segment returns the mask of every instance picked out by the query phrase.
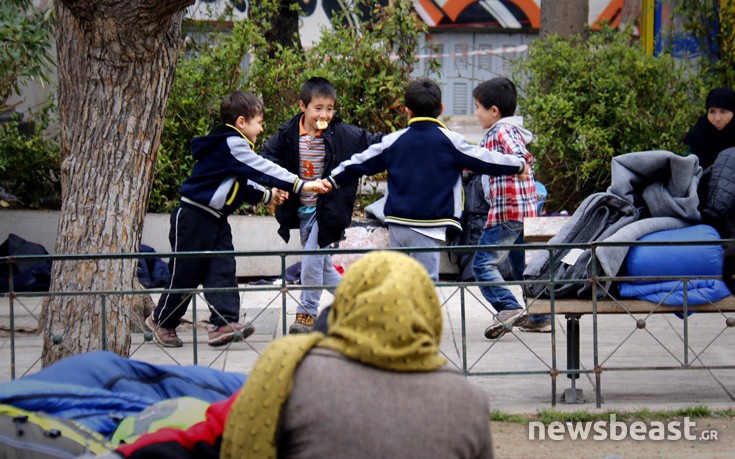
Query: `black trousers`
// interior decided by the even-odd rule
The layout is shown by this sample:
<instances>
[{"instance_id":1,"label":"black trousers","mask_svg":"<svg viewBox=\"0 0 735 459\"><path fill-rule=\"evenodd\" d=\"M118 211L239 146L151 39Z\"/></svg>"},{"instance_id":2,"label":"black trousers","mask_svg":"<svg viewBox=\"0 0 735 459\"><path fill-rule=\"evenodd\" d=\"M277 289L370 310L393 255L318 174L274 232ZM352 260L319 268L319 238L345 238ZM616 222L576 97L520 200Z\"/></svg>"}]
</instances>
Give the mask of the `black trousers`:
<instances>
[{"instance_id":1,"label":"black trousers","mask_svg":"<svg viewBox=\"0 0 735 459\"><path fill-rule=\"evenodd\" d=\"M206 289L217 288L237 287L236 268L235 258L231 256L191 257L184 258L172 257L169 263L171 279L168 289L177 289L196 288L201 284L205 289L204 297L210 306L210 323L220 326L230 322L237 322L239 318L240 300L239 292L207 292ZM217 217L204 210L183 204L173 211L169 236L172 252L229 251L234 251L231 229L226 217ZM166 328L175 328L185 314L192 295L163 292L154 313L154 317L159 325Z\"/></svg>"}]
</instances>

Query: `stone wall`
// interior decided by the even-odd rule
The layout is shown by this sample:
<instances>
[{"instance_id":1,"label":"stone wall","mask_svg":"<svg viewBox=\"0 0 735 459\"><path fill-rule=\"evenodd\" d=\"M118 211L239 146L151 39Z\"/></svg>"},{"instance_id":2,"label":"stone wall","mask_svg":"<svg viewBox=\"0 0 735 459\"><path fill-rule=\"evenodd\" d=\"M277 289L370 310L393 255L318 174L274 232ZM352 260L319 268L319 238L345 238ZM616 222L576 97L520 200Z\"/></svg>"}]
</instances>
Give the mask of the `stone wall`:
<instances>
[{"instance_id":1,"label":"stone wall","mask_svg":"<svg viewBox=\"0 0 735 459\"><path fill-rule=\"evenodd\" d=\"M297 251L301 249L298 232L293 230L288 245L277 234L278 225L274 217L242 216L233 216L228 219L232 228L235 251ZM35 211L1 210L0 215L0 243L13 233L27 240L43 245L49 253L54 253L56 235L58 224L58 212L50 211ZM340 243L340 248L387 248L389 244L387 229L375 219L355 219L352 226L346 230L346 239ZM158 252L171 252L168 240L169 222L169 214L148 214L145 219L142 239L142 243L151 246ZM276 276L280 274L281 262L279 256L239 257L237 261L237 276L251 278ZM359 254L335 255L334 263L346 268L360 256ZM445 254L442 260L441 273L457 272L455 266L451 264ZM299 256L287 256L286 267L300 260Z\"/></svg>"}]
</instances>

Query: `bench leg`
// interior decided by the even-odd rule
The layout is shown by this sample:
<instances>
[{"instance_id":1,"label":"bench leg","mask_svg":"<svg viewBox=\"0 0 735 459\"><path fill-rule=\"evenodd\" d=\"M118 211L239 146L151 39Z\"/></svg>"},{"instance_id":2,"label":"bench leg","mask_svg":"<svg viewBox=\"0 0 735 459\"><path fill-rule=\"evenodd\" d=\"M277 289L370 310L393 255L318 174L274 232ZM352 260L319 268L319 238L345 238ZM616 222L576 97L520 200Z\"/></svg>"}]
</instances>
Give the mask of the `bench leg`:
<instances>
[{"instance_id":1,"label":"bench leg","mask_svg":"<svg viewBox=\"0 0 735 459\"><path fill-rule=\"evenodd\" d=\"M579 314L569 314L565 316L567 320L567 370L580 370L580 359ZM569 404L580 404L585 402L582 389L576 389L576 381L580 375L579 373L568 373L567 377L571 379L571 388L565 390L562 396L562 402Z\"/></svg>"}]
</instances>

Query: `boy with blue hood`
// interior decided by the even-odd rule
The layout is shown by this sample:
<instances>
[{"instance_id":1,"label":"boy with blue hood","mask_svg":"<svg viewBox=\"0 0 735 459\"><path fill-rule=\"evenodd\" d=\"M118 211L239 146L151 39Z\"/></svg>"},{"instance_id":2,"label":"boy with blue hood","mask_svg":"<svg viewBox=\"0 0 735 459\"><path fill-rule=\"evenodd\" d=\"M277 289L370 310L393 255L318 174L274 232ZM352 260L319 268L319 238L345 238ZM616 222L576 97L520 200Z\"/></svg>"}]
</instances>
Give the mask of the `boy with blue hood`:
<instances>
[{"instance_id":1,"label":"boy with blue hood","mask_svg":"<svg viewBox=\"0 0 735 459\"><path fill-rule=\"evenodd\" d=\"M181 204L172 212L169 238L173 252L233 251L232 233L227 218L245 202L280 204L289 196L287 190L297 195L303 192L324 193L327 189L318 181L303 181L296 175L255 153L253 149L257 136L263 132L264 105L258 97L242 91L235 91L224 99L220 108L221 123L206 136L194 138L191 144L192 155L196 161L191 174L181 186ZM196 258L172 257L170 261L171 281L167 289L194 289L201 284L205 289L204 296L210 306L211 314L208 341L209 346L220 346L249 337L255 330L252 323L239 323L240 297L237 291L236 260L231 256ZM191 294L163 292L155 310L145 321L157 343L167 347L181 347L183 343L176 334L176 329L191 300ZM217 292L206 291L214 288L218 289L229 288L234 290ZM259 184L274 187L271 191Z\"/></svg>"}]
</instances>

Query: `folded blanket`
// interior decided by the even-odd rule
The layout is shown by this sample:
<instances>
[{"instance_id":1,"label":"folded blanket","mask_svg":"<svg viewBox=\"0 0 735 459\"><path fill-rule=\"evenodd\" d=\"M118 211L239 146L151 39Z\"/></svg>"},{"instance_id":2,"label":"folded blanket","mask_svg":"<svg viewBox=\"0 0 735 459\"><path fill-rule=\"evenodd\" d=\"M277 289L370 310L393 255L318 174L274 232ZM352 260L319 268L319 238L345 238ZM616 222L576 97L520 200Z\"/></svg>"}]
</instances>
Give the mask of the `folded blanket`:
<instances>
[{"instance_id":1,"label":"folded blanket","mask_svg":"<svg viewBox=\"0 0 735 459\"><path fill-rule=\"evenodd\" d=\"M622 282L617 285L621 297L636 298L643 300L670 306L683 306L684 300L683 281L662 281L664 282L641 283L634 283ZM688 305L696 305L709 304L723 299L731 294L722 280L710 279L699 279L687 282L687 292L686 296Z\"/></svg>"},{"instance_id":2,"label":"folded blanket","mask_svg":"<svg viewBox=\"0 0 735 459\"><path fill-rule=\"evenodd\" d=\"M614 157L611 164L611 186L606 190L634 204L637 208L647 210L641 213L641 217L675 217L695 221L702 221L698 210L699 200L697 189L702 172L695 155L683 156L667 151L644 151L624 154Z\"/></svg>"},{"instance_id":3,"label":"folded blanket","mask_svg":"<svg viewBox=\"0 0 735 459\"><path fill-rule=\"evenodd\" d=\"M625 275L638 277L719 276L722 271L723 248L718 244L700 245L690 245L643 245L630 248L624 263ZM680 306L685 303L684 282L679 280L649 280L619 282L618 287L620 295L673 306ZM700 224L670 230L653 232L638 239L648 242L704 241L720 241L719 233L711 226ZM694 279L687 282L686 300L691 305L705 304L721 300L731 294L720 279Z\"/></svg>"},{"instance_id":4,"label":"folded blanket","mask_svg":"<svg viewBox=\"0 0 735 459\"><path fill-rule=\"evenodd\" d=\"M638 212L631 202L610 193L596 193L591 195L582 202L569 220L556 235L549 240L547 244L585 243L604 239L638 218ZM562 248L553 251L554 267L554 280L583 280L589 278L589 266L592 252L588 249L584 250ZM529 280L542 280L549 279L552 268L548 251L542 251L532 258L524 272L524 279ZM555 285L554 290L556 297L583 296L590 287L586 285L566 283ZM531 297L550 296L550 286L541 284L526 285L526 294Z\"/></svg>"}]
</instances>

